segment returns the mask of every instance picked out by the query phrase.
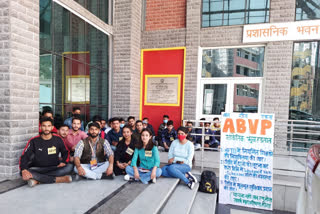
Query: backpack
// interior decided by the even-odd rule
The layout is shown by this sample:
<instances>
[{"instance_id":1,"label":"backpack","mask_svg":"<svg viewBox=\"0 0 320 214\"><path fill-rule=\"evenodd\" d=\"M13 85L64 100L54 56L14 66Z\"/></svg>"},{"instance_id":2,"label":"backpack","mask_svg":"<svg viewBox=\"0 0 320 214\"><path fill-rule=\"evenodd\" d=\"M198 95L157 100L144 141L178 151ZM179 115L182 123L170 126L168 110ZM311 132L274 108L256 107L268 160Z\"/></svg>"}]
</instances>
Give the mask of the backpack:
<instances>
[{"instance_id":1,"label":"backpack","mask_svg":"<svg viewBox=\"0 0 320 214\"><path fill-rule=\"evenodd\" d=\"M203 171L201 175L201 178L199 186L199 191L207 193L213 194L217 192L217 179L216 174L212 171L210 171L206 170L208 171Z\"/></svg>"}]
</instances>

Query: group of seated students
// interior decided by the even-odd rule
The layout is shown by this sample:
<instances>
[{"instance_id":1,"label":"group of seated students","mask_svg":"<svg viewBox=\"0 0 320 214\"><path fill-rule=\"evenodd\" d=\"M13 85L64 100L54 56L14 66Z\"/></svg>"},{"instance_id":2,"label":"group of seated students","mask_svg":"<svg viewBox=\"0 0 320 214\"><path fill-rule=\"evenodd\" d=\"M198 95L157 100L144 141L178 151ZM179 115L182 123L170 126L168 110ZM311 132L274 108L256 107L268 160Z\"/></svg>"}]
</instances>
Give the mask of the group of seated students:
<instances>
[{"instance_id":1,"label":"group of seated students","mask_svg":"<svg viewBox=\"0 0 320 214\"><path fill-rule=\"evenodd\" d=\"M193 122L187 121L185 125L188 130L187 135L187 139L193 143L195 151L201 148L202 140L202 136L204 136L204 147L217 148L220 146L220 123L219 118L214 118L212 127L210 122L200 122L200 128L193 128ZM158 135L156 139L159 143L159 149L164 149L164 151L168 152L171 144L177 137L177 133L174 128L173 121L169 119L169 115L163 115L163 122L160 126L158 130ZM205 118L201 118L200 121L205 121ZM202 133L204 129L204 134Z\"/></svg>"},{"instance_id":2,"label":"group of seated students","mask_svg":"<svg viewBox=\"0 0 320 214\"><path fill-rule=\"evenodd\" d=\"M20 158L19 165L22 179L28 182L28 185L32 187L38 184L57 183L67 183L84 178L92 180L107 179L113 179L113 175L123 175L125 180L132 181L140 181L145 184L149 182L156 183L156 179L161 176L179 178L192 190L197 181L196 177L191 174L192 165L192 161L194 154L194 143L189 140L190 127L179 127L176 131L173 127L173 122L169 120L169 116L165 115L166 120L164 120L161 134L160 143L168 152L168 164L160 169L160 158L157 144L154 137L154 131L147 118L135 121L135 117L129 117L127 125L122 118L114 117L108 121L108 126L106 126L106 121L99 116L95 116L92 121L88 123L86 133L80 117L80 110L73 108L73 118L67 120L56 129L54 122L52 111L47 111L42 114L39 125L39 135L30 139L27 144Z\"/></svg>"}]
</instances>

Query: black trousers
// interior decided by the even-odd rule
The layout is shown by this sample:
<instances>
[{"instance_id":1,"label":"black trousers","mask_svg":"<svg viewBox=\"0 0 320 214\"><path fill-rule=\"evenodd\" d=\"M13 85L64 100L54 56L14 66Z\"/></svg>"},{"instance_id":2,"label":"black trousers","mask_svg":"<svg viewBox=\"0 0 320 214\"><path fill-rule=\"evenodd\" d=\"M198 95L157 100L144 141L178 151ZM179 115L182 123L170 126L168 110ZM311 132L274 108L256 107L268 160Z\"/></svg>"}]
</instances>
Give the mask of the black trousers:
<instances>
[{"instance_id":1,"label":"black trousers","mask_svg":"<svg viewBox=\"0 0 320 214\"><path fill-rule=\"evenodd\" d=\"M55 166L49 167L32 167L27 170L32 174L33 178L41 183L47 184L56 182L56 177L64 176L71 173L73 170L73 164L68 163L66 166L57 168L59 167Z\"/></svg>"},{"instance_id":2,"label":"black trousers","mask_svg":"<svg viewBox=\"0 0 320 214\"><path fill-rule=\"evenodd\" d=\"M165 148L164 145L165 144L161 141L159 145L160 146L164 148ZM167 146L170 147L172 142L166 142ZM170 149L165 149L166 152L170 151L168 150Z\"/></svg>"},{"instance_id":3,"label":"black trousers","mask_svg":"<svg viewBox=\"0 0 320 214\"><path fill-rule=\"evenodd\" d=\"M125 169L120 169L115 163L113 169L115 175L117 176L120 175L126 175L126 173Z\"/></svg>"}]
</instances>

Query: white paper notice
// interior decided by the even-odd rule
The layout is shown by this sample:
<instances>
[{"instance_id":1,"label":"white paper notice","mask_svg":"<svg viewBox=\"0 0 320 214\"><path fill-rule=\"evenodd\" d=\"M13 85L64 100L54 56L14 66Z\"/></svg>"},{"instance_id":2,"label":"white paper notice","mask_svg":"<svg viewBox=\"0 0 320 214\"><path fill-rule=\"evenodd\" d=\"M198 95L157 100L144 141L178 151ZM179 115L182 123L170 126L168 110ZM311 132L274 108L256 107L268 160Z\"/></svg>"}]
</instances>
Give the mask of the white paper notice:
<instances>
[{"instance_id":1,"label":"white paper notice","mask_svg":"<svg viewBox=\"0 0 320 214\"><path fill-rule=\"evenodd\" d=\"M272 210L273 172L273 153L274 131L274 114L233 113L222 113L221 145L220 160L220 172L219 203L226 204L232 204L240 206L270 210Z\"/></svg>"}]
</instances>

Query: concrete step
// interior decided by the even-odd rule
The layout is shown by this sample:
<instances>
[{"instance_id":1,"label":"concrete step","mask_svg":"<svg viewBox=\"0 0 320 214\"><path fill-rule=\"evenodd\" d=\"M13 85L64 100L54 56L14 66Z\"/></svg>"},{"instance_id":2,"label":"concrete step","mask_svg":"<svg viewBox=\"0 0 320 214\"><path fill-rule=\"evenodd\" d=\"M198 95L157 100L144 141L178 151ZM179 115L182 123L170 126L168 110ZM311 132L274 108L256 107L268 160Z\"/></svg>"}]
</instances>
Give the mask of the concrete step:
<instances>
[{"instance_id":1,"label":"concrete step","mask_svg":"<svg viewBox=\"0 0 320 214\"><path fill-rule=\"evenodd\" d=\"M200 214L198 213L205 214L214 214L215 212L217 200L217 194L211 194L205 193L198 191L197 193L191 209L190 214Z\"/></svg>"},{"instance_id":2,"label":"concrete step","mask_svg":"<svg viewBox=\"0 0 320 214\"><path fill-rule=\"evenodd\" d=\"M47 184L41 184L31 188L26 185L4 193L0 195L0 214L13 213L17 214L24 213L39 213L40 209L44 213L68 213L81 214L86 212L96 205L98 202L102 201L120 189L127 182L123 180L123 177L117 177L113 180L99 180L95 181L91 180L87 180L75 181L71 183Z\"/></svg>"},{"instance_id":3,"label":"concrete step","mask_svg":"<svg viewBox=\"0 0 320 214\"><path fill-rule=\"evenodd\" d=\"M161 213L162 214L181 213L188 214L190 211L195 198L198 190L199 184L200 183L195 184L194 189L190 191L189 187L182 182L180 182L177 186Z\"/></svg>"},{"instance_id":4,"label":"concrete step","mask_svg":"<svg viewBox=\"0 0 320 214\"><path fill-rule=\"evenodd\" d=\"M179 179L171 178L159 178L161 179L157 179L157 183L155 184L149 184L146 189L133 200L132 203L121 212L123 214L134 214L147 213L149 214L158 213L169 198L175 189L178 183L179 183Z\"/></svg>"}]
</instances>

